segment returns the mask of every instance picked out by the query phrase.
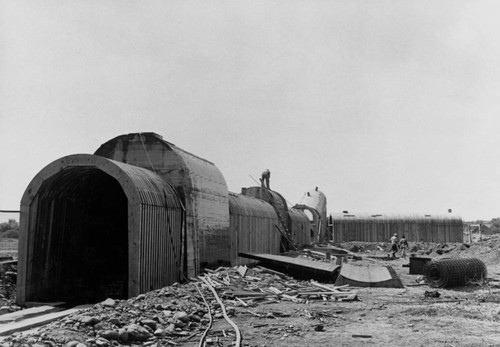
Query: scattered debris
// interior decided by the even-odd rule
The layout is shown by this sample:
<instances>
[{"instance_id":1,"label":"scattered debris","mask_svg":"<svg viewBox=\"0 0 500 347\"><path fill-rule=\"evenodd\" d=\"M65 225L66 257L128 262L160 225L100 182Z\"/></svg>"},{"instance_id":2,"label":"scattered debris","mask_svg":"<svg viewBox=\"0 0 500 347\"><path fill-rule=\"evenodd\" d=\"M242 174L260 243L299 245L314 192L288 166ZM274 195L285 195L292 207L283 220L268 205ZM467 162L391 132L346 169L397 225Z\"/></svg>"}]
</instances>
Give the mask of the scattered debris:
<instances>
[{"instance_id":1,"label":"scattered debris","mask_svg":"<svg viewBox=\"0 0 500 347\"><path fill-rule=\"evenodd\" d=\"M425 291L424 296L424 297L429 298L436 298L440 297L441 294L436 290L432 291Z\"/></svg>"},{"instance_id":2,"label":"scattered debris","mask_svg":"<svg viewBox=\"0 0 500 347\"><path fill-rule=\"evenodd\" d=\"M352 337L355 338L372 338L372 335L365 335L357 334L353 334Z\"/></svg>"},{"instance_id":3,"label":"scattered debris","mask_svg":"<svg viewBox=\"0 0 500 347\"><path fill-rule=\"evenodd\" d=\"M315 331L320 332L324 331L324 325L320 324L319 324L315 326L314 329Z\"/></svg>"},{"instance_id":4,"label":"scattered debris","mask_svg":"<svg viewBox=\"0 0 500 347\"><path fill-rule=\"evenodd\" d=\"M207 270L203 276L182 285L177 284L149 292L127 300L118 300L109 298L89 308L80 310L42 327L32 335L13 334L3 341L21 345L29 339L30 343L59 346L111 346L123 344L140 344L144 346L164 346L180 344L188 340L203 339L206 345L237 345L241 338L234 323L235 331L229 330L215 331L211 328L214 321L235 316L248 314L258 319L285 319L293 314L274 309L266 309L258 310L257 306L284 301L306 304L311 300L330 301L350 301L357 300L357 292L353 291L347 286L336 286L323 284L316 281L300 281L277 271L260 266L252 268L237 266L232 268L221 267L215 270ZM315 331L323 331L329 311L324 314L320 313L311 314L311 319L316 319L320 322L314 326ZM302 334L302 329L291 326L286 329L285 334ZM254 323L253 327L268 327L269 323ZM75 339L75 330L86 339ZM298 310L295 314L300 315Z\"/></svg>"}]
</instances>

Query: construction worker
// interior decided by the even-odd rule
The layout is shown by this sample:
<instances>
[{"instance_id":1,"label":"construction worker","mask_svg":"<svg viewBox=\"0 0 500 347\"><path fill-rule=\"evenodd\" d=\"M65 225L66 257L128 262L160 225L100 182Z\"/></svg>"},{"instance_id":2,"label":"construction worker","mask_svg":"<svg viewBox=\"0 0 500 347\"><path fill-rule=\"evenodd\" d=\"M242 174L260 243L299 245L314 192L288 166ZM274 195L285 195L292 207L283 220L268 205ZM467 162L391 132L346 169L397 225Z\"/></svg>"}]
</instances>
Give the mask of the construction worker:
<instances>
[{"instance_id":1,"label":"construction worker","mask_svg":"<svg viewBox=\"0 0 500 347\"><path fill-rule=\"evenodd\" d=\"M266 170L262 172L261 178L260 180L263 187L265 186L268 189L270 189L270 173L269 169L266 169Z\"/></svg>"},{"instance_id":2,"label":"construction worker","mask_svg":"<svg viewBox=\"0 0 500 347\"><path fill-rule=\"evenodd\" d=\"M398 242L397 233L396 233L390 238L391 244L391 256L392 258L396 258L396 254L398 250Z\"/></svg>"},{"instance_id":3,"label":"construction worker","mask_svg":"<svg viewBox=\"0 0 500 347\"><path fill-rule=\"evenodd\" d=\"M401 257L404 259L406 259L406 250L407 250L409 246L407 241L405 237L405 235L403 235L399 242L399 246L401 250Z\"/></svg>"}]
</instances>

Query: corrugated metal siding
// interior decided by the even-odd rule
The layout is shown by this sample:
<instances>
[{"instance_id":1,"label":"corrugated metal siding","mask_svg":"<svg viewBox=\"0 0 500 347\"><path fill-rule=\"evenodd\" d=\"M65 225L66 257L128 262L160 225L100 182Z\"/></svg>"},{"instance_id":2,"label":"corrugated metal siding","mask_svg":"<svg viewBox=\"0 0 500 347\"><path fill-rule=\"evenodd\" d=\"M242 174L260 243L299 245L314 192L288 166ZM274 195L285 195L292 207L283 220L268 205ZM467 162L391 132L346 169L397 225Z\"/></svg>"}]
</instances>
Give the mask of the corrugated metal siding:
<instances>
[{"instance_id":1,"label":"corrugated metal siding","mask_svg":"<svg viewBox=\"0 0 500 347\"><path fill-rule=\"evenodd\" d=\"M18 301L60 299L65 296L79 296L81 300L88 296L129 296L174 283L180 279L183 209L174 189L160 177L147 170L92 155L74 155L62 158L50 164L35 177L26 190L22 202L22 228L19 241L20 255L19 262ZM95 274L90 274L89 281L96 281L95 287L105 285L106 288L92 288L92 283L82 282L80 271L89 272L92 267L96 268Z\"/></svg>"},{"instance_id":2,"label":"corrugated metal siding","mask_svg":"<svg viewBox=\"0 0 500 347\"><path fill-rule=\"evenodd\" d=\"M183 211L182 206L173 188L156 174L144 169L121 163L117 163L133 180L133 184L137 189L141 198L141 202L138 206L140 219L139 275L139 287L138 292L142 293L171 284L180 280L181 272L181 263Z\"/></svg>"},{"instance_id":3,"label":"corrugated metal siding","mask_svg":"<svg viewBox=\"0 0 500 347\"><path fill-rule=\"evenodd\" d=\"M289 208L290 224L289 228L292 235L292 239L294 243L300 246L311 244L311 223L306 215L303 211L292 208L290 210Z\"/></svg>"},{"instance_id":4,"label":"corrugated metal siding","mask_svg":"<svg viewBox=\"0 0 500 347\"><path fill-rule=\"evenodd\" d=\"M456 216L437 216L425 217L424 215L404 216L387 216L373 215L376 217L366 216L351 216L337 214L333 216L333 222L334 238L335 242L363 241L370 242L387 242L395 232L400 237L405 234L407 241L442 242L463 242L463 222L461 218Z\"/></svg>"},{"instance_id":5,"label":"corrugated metal siding","mask_svg":"<svg viewBox=\"0 0 500 347\"><path fill-rule=\"evenodd\" d=\"M318 211L308 206L304 205L295 205L293 208L300 211L304 212L310 221L311 235L310 234L311 242L318 242L323 235L321 233L322 226L323 224L321 220L321 216L319 215ZM311 221L311 217L312 215L312 219ZM310 216L308 214L309 212Z\"/></svg>"},{"instance_id":6,"label":"corrugated metal siding","mask_svg":"<svg viewBox=\"0 0 500 347\"><path fill-rule=\"evenodd\" d=\"M281 238L279 231L275 229L279 222L276 213L271 205L261 200L255 198L242 195L238 195L229 193L229 200L230 222L231 246L231 265L239 265L251 263L256 261L246 258L238 257L238 252L251 252L273 254L279 254Z\"/></svg>"}]
</instances>

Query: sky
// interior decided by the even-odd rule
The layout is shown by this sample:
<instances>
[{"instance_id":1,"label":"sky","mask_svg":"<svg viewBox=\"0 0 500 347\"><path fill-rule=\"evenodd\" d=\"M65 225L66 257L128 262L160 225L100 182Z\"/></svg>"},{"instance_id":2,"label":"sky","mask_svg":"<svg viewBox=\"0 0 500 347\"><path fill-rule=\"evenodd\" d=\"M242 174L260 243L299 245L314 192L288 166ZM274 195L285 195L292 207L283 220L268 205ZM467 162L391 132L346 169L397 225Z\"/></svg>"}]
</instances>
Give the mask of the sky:
<instances>
[{"instance_id":1,"label":"sky","mask_svg":"<svg viewBox=\"0 0 500 347\"><path fill-rule=\"evenodd\" d=\"M39 171L53 161L68 154L92 153L103 143L119 135L136 132L154 132L179 147L214 163L220 169L232 193L253 185L265 168L271 170L271 188L284 196L292 205L299 202L305 192L317 187L327 196L328 212L416 214L445 214L451 209L465 220L488 219L500 216L500 22L497 15L500 5L497 1L403 1L399 0L219 1L2 1L0 7L0 210L18 210L24 190ZM0 213L0 222L19 215Z\"/></svg>"}]
</instances>

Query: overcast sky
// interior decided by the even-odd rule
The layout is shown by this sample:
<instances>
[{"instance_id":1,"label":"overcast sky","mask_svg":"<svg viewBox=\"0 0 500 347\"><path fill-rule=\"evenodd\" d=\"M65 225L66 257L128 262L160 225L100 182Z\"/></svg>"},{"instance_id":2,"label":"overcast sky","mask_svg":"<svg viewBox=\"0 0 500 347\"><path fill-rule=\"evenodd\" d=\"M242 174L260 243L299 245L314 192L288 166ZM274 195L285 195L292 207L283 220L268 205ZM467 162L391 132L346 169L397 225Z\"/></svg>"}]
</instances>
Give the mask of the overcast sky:
<instances>
[{"instance_id":1,"label":"overcast sky","mask_svg":"<svg viewBox=\"0 0 500 347\"><path fill-rule=\"evenodd\" d=\"M179 147L215 163L225 177L230 191L239 192L241 187L252 186L266 167L271 170L271 187L295 205L306 191L317 186L327 195L328 212L405 213L445 214L449 208L467 220L500 217L500 4L496 1L288 1L0 1L0 209L18 209L22 195L32 178L47 164L67 154L92 153L103 143L116 136L133 132L156 132ZM17 215L0 214L0 221Z\"/></svg>"}]
</instances>

